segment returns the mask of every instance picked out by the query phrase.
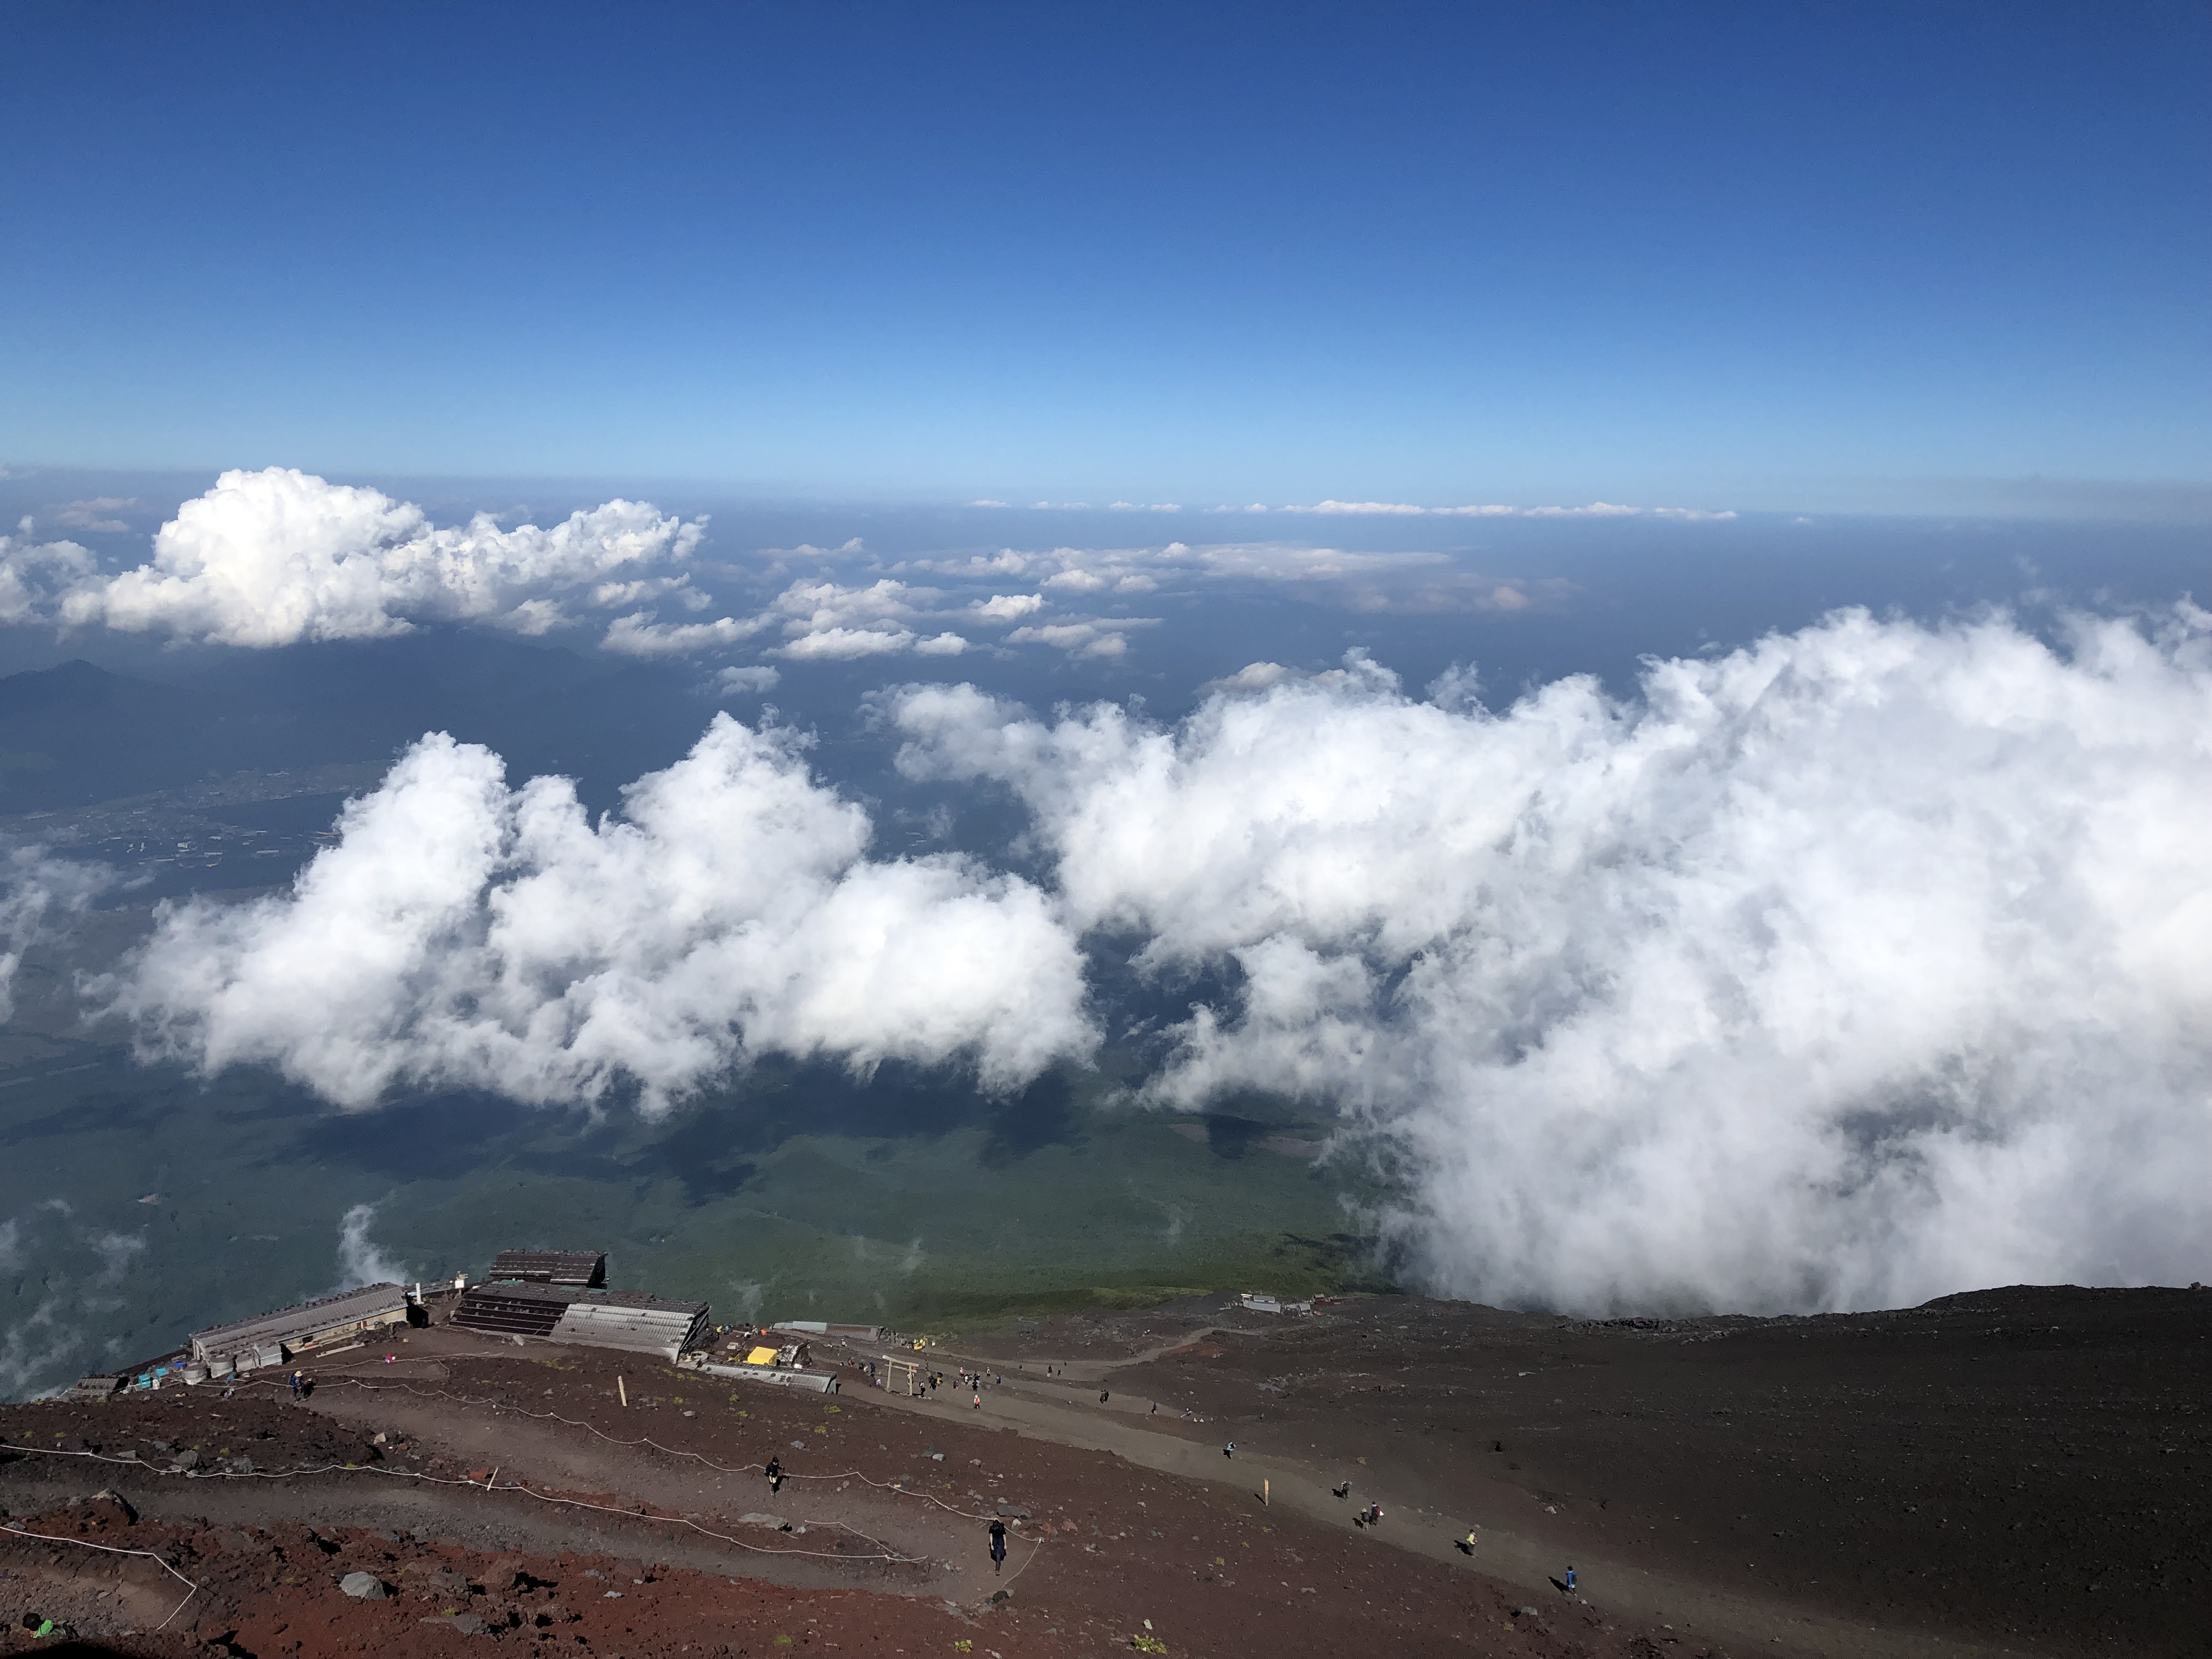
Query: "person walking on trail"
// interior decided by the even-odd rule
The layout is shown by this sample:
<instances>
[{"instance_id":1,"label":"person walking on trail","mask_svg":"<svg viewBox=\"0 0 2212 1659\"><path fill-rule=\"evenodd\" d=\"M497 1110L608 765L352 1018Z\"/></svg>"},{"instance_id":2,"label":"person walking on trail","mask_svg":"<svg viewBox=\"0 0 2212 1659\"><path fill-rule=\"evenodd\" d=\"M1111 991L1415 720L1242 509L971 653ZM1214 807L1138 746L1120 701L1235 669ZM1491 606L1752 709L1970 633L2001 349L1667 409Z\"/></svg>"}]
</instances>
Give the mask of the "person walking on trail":
<instances>
[{"instance_id":1,"label":"person walking on trail","mask_svg":"<svg viewBox=\"0 0 2212 1659\"><path fill-rule=\"evenodd\" d=\"M1006 1542L1007 1528L1002 1520L994 1519L989 1524L989 1547L994 1574L1000 1572L1006 1553Z\"/></svg>"},{"instance_id":2,"label":"person walking on trail","mask_svg":"<svg viewBox=\"0 0 2212 1659\"><path fill-rule=\"evenodd\" d=\"M783 1473L779 1456L772 1456L764 1467L763 1474L769 1481L772 1493L778 1492L783 1478Z\"/></svg>"},{"instance_id":3,"label":"person walking on trail","mask_svg":"<svg viewBox=\"0 0 2212 1659\"><path fill-rule=\"evenodd\" d=\"M980 1390L973 1395L973 1408L980 1411L981 1401Z\"/></svg>"},{"instance_id":4,"label":"person walking on trail","mask_svg":"<svg viewBox=\"0 0 2212 1659\"><path fill-rule=\"evenodd\" d=\"M1109 1395L1109 1391L1102 1389L1099 1398L1099 1402L1103 1405L1107 1404Z\"/></svg>"},{"instance_id":5,"label":"person walking on trail","mask_svg":"<svg viewBox=\"0 0 2212 1659\"><path fill-rule=\"evenodd\" d=\"M1231 1441L1224 1444L1224 1459L1232 1458L1236 1449L1235 1443Z\"/></svg>"},{"instance_id":6,"label":"person walking on trail","mask_svg":"<svg viewBox=\"0 0 2212 1659\"><path fill-rule=\"evenodd\" d=\"M1370 1527L1377 1526L1384 1516L1379 1503L1370 1503L1366 1514L1366 1522Z\"/></svg>"},{"instance_id":7,"label":"person walking on trail","mask_svg":"<svg viewBox=\"0 0 2212 1659\"><path fill-rule=\"evenodd\" d=\"M1333 1488L1333 1495L1340 1500L1347 1497L1352 1488L1352 1482L1347 1480Z\"/></svg>"},{"instance_id":8,"label":"person walking on trail","mask_svg":"<svg viewBox=\"0 0 2212 1659\"><path fill-rule=\"evenodd\" d=\"M303 1380L301 1372L296 1370L290 1374L289 1382L291 1395L296 1401L301 1398Z\"/></svg>"},{"instance_id":9,"label":"person walking on trail","mask_svg":"<svg viewBox=\"0 0 2212 1659\"><path fill-rule=\"evenodd\" d=\"M1565 1568L1565 1583L1567 1593L1571 1595L1576 1593L1577 1579L1575 1567L1571 1565Z\"/></svg>"}]
</instances>

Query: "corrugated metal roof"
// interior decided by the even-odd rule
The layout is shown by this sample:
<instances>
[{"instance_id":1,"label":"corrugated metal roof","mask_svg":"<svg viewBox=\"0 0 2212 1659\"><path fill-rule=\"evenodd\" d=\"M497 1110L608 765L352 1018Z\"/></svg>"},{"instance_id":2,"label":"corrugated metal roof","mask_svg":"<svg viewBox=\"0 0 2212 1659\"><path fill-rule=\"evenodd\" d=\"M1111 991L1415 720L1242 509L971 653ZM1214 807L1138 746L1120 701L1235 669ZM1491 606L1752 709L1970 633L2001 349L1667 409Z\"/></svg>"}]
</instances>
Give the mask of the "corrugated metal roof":
<instances>
[{"instance_id":1,"label":"corrugated metal roof","mask_svg":"<svg viewBox=\"0 0 2212 1659\"><path fill-rule=\"evenodd\" d=\"M593 1252L568 1252L514 1249L501 1251L494 1260L490 1278L586 1287L599 1287L605 1284L605 1260L604 1254Z\"/></svg>"},{"instance_id":2,"label":"corrugated metal roof","mask_svg":"<svg viewBox=\"0 0 2212 1659\"><path fill-rule=\"evenodd\" d=\"M709 1311L707 1303L672 1301L645 1293L532 1283L483 1285L465 1291L450 1320L463 1328L659 1353L671 1357L696 1337Z\"/></svg>"},{"instance_id":3,"label":"corrugated metal roof","mask_svg":"<svg viewBox=\"0 0 2212 1659\"><path fill-rule=\"evenodd\" d=\"M521 1301L538 1300L564 1306L573 1303L587 1303L605 1306L681 1310L690 1315L704 1315L709 1307L707 1303L676 1301L643 1292L536 1283L500 1283L473 1286L463 1294L462 1302L483 1296L494 1296Z\"/></svg>"},{"instance_id":4,"label":"corrugated metal roof","mask_svg":"<svg viewBox=\"0 0 2212 1659\"><path fill-rule=\"evenodd\" d=\"M462 1297L449 1316L449 1322L463 1328L502 1334L548 1337L565 1310L566 1302L514 1295L514 1291L538 1288L526 1285L492 1285L471 1288Z\"/></svg>"},{"instance_id":5,"label":"corrugated metal roof","mask_svg":"<svg viewBox=\"0 0 2212 1659\"><path fill-rule=\"evenodd\" d=\"M702 1322L701 1316L672 1304L649 1309L602 1306L586 1303L570 1304L553 1331L553 1340L627 1351L653 1353L672 1360L681 1352Z\"/></svg>"},{"instance_id":6,"label":"corrugated metal roof","mask_svg":"<svg viewBox=\"0 0 2212 1659\"><path fill-rule=\"evenodd\" d=\"M190 1340L195 1351L226 1352L288 1340L292 1337L405 1310L406 1293L398 1284L380 1283L309 1301L194 1333Z\"/></svg>"}]
</instances>

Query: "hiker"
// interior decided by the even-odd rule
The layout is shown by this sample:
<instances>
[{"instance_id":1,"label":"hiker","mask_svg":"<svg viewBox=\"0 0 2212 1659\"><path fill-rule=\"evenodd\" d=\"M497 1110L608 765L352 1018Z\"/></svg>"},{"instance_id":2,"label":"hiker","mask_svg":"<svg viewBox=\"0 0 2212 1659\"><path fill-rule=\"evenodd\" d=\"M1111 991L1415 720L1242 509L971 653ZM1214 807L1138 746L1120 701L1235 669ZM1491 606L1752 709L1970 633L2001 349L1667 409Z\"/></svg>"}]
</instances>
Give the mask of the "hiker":
<instances>
[{"instance_id":1,"label":"hiker","mask_svg":"<svg viewBox=\"0 0 2212 1659\"><path fill-rule=\"evenodd\" d=\"M1099 1398L1099 1402L1103 1405L1107 1403L1109 1396L1109 1391L1102 1389Z\"/></svg>"},{"instance_id":2,"label":"hiker","mask_svg":"<svg viewBox=\"0 0 2212 1659\"><path fill-rule=\"evenodd\" d=\"M1151 1406L1148 1415L1157 1415L1158 1408L1157 1402L1153 1402Z\"/></svg>"},{"instance_id":3,"label":"hiker","mask_svg":"<svg viewBox=\"0 0 2212 1659\"><path fill-rule=\"evenodd\" d=\"M770 1481L772 1493L778 1492L784 1476L779 1456L772 1455L763 1469L764 1474Z\"/></svg>"},{"instance_id":4,"label":"hiker","mask_svg":"<svg viewBox=\"0 0 2212 1659\"><path fill-rule=\"evenodd\" d=\"M1472 1556L1479 1541L1478 1536L1474 1528L1470 1527L1463 1540L1458 1541L1457 1546L1463 1553Z\"/></svg>"},{"instance_id":5,"label":"hiker","mask_svg":"<svg viewBox=\"0 0 2212 1659\"><path fill-rule=\"evenodd\" d=\"M1231 1441L1224 1444L1224 1454L1225 1459L1233 1458L1235 1449L1235 1443Z\"/></svg>"},{"instance_id":6,"label":"hiker","mask_svg":"<svg viewBox=\"0 0 2212 1659\"><path fill-rule=\"evenodd\" d=\"M1577 1588L1577 1577L1576 1569L1571 1565L1565 1568L1565 1589L1571 1595L1574 1594Z\"/></svg>"},{"instance_id":7,"label":"hiker","mask_svg":"<svg viewBox=\"0 0 2212 1659\"><path fill-rule=\"evenodd\" d=\"M980 1390L973 1395L973 1408L980 1411L981 1401Z\"/></svg>"},{"instance_id":8,"label":"hiker","mask_svg":"<svg viewBox=\"0 0 2212 1659\"><path fill-rule=\"evenodd\" d=\"M1366 1516L1366 1523L1370 1527L1376 1526L1383 1517L1379 1503L1370 1503Z\"/></svg>"},{"instance_id":9,"label":"hiker","mask_svg":"<svg viewBox=\"0 0 2212 1659\"><path fill-rule=\"evenodd\" d=\"M989 1547L994 1574L1000 1572L1006 1553L1006 1540L1007 1528L1002 1520L994 1519L989 1524Z\"/></svg>"},{"instance_id":10,"label":"hiker","mask_svg":"<svg viewBox=\"0 0 2212 1659\"><path fill-rule=\"evenodd\" d=\"M1352 1484L1347 1479L1333 1489L1333 1495L1340 1499L1347 1498L1352 1487Z\"/></svg>"},{"instance_id":11,"label":"hiker","mask_svg":"<svg viewBox=\"0 0 2212 1659\"><path fill-rule=\"evenodd\" d=\"M289 1382L291 1395L296 1401L301 1398L303 1379L301 1372L296 1370L290 1374Z\"/></svg>"}]
</instances>

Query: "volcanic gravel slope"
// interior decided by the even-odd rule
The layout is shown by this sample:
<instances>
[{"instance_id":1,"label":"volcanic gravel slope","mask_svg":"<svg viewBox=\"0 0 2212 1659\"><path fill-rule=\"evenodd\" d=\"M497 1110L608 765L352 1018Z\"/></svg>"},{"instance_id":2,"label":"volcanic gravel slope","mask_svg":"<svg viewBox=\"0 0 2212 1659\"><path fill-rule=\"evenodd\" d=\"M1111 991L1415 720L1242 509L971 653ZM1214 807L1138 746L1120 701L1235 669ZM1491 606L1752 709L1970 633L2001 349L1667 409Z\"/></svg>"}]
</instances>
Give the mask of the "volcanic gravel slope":
<instances>
[{"instance_id":1,"label":"volcanic gravel slope","mask_svg":"<svg viewBox=\"0 0 2212 1659\"><path fill-rule=\"evenodd\" d=\"M858 1387L833 1400L713 1381L652 1363L542 1345L502 1355L437 1331L413 1334L398 1364L327 1367L305 1406L258 1384L227 1401L209 1387L94 1405L39 1404L0 1409L0 1500L20 1532L0 1532L0 1651L52 1648L24 1625L50 1619L94 1650L144 1655L427 1653L501 1644L574 1655L781 1655L801 1650L1008 1659L1156 1651L1178 1656L1629 1655L1656 1650L1640 1634L1559 1597L1541 1610L1472 1569L1401 1556L1342 1530L1268 1512L1241 1488L1167 1478L1112 1457L966 1422L945 1402L933 1417ZM992 1572L984 1528L1003 1509L1016 1538L1002 1573ZM151 1559L93 1554L69 1539L152 1552L199 1588L191 1596ZM372 1572L391 1594L356 1601L338 1588L349 1571ZM792 1472L779 1494L757 1473L771 1452Z\"/></svg>"},{"instance_id":2,"label":"volcanic gravel slope","mask_svg":"<svg viewBox=\"0 0 2212 1659\"><path fill-rule=\"evenodd\" d=\"M1578 1322L1401 1297L1355 1297L1304 1321L1241 1314L1218 1298L1170 1309L1049 1320L962 1346L1032 1371L1044 1355L1078 1356L1084 1399L1108 1381L1116 1403L1201 1416L1206 1437L1339 1471L1365 1492L1539 1540L1559 1562L1576 1561L1592 1601L1604 1600L1608 1561L1881 1630L1920 1630L2033 1653L2203 1656L2212 1642L2212 1291L2014 1287L1946 1297L1911 1310L1807 1318ZM1207 1334L1143 1365L1113 1363L1202 1328Z\"/></svg>"}]
</instances>

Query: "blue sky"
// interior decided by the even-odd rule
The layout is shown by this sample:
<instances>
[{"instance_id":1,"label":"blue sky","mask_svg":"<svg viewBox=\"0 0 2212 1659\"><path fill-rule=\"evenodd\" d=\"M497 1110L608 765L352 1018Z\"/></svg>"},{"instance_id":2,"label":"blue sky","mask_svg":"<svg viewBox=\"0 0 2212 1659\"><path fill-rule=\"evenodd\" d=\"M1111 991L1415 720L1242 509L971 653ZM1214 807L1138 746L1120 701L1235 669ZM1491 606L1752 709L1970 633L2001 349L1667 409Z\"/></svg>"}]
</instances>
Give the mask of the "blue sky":
<instances>
[{"instance_id":1,"label":"blue sky","mask_svg":"<svg viewBox=\"0 0 2212 1659\"><path fill-rule=\"evenodd\" d=\"M708 480L765 495L890 499L1636 501L1745 507L2203 514L2212 473L2211 15L2199 5L1302 6L222 7L15 7L0 126L9 250L0 354L0 455L14 464Z\"/></svg>"}]
</instances>

